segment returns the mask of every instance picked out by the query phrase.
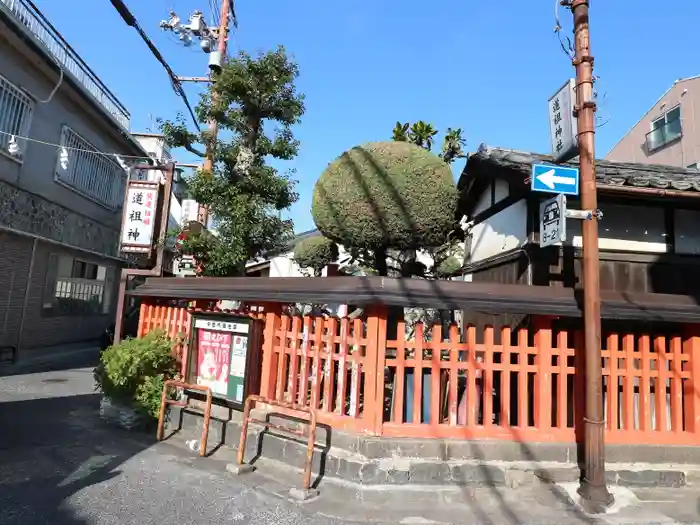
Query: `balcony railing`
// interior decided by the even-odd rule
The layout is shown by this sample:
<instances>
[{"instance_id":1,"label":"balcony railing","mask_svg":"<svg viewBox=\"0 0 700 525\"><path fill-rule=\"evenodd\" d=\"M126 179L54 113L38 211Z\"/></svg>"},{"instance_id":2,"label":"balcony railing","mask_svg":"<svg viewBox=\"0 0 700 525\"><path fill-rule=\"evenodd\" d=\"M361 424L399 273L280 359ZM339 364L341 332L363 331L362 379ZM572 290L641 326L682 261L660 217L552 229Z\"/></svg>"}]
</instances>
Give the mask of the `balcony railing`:
<instances>
[{"instance_id":1,"label":"balcony railing","mask_svg":"<svg viewBox=\"0 0 700 525\"><path fill-rule=\"evenodd\" d=\"M22 25L39 41L64 69L64 73L72 75L95 99L107 112L113 116L125 130L129 131L130 121L130 114L126 109L59 33L30 0L0 0L0 9L8 11L11 16Z\"/></svg>"},{"instance_id":2,"label":"balcony railing","mask_svg":"<svg viewBox=\"0 0 700 525\"><path fill-rule=\"evenodd\" d=\"M682 137L682 127L680 118L669 121L668 122L646 134L646 146L648 152L652 152Z\"/></svg>"}]
</instances>

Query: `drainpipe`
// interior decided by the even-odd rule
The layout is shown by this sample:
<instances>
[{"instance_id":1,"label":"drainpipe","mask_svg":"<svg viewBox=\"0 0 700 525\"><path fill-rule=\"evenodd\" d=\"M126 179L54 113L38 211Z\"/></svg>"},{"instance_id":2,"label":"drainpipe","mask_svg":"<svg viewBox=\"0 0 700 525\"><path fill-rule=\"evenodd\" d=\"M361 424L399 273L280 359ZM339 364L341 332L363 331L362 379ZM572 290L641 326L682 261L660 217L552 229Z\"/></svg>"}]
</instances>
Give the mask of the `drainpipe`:
<instances>
[{"instance_id":1,"label":"drainpipe","mask_svg":"<svg viewBox=\"0 0 700 525\"><path fill-rule=\"evenodd\" d=\"M34 269L36 251L39 239L35 237L33 240L30 262L27 274L27 283L25 289L23 304L21 312L21 318L19 326L19 332L18 339L13 361L17 361L20 350L22 346L23 333L25 321L29 300L31 288L32 277Z\"/></svg>"}]
</instances>

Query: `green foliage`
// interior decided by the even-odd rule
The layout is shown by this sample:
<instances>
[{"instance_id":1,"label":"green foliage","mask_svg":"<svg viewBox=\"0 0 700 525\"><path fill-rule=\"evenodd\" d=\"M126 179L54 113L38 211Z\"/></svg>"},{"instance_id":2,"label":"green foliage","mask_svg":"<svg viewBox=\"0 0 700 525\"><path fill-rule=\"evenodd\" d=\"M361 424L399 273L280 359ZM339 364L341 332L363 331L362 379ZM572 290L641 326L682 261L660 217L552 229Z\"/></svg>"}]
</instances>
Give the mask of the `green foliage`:
<instances>
[{"instance_id":1,"label":"green foliage","mask_svg":"<svg viewBox=\"0 0 700 525\"><path fill-rule=\"evenodd\" d=\"M448 278L453 276L461 269L462 265L457 257L453 256L449 256L441 261L437 266L435 272L438 277L444 278Z\"/></svg>"},{"instance_id":2,"label":"green foliage","mask_svg":"<svg viewBox=\"0 0 700 525\"><path fill-rule=\"evenodd\" d=\"M303 240L296 245L293 256L293 260L302 268L308 268L313 270L315 276L320 276L325 267L337 261L339 254L338 245L327 237L318 236L308 238Z\"/></svg>"},{"instance_id":3,"label":"green foliage","mask_svg":"<svg viewBox=\"0 0 700 525\"><path fill-rule=\"evenodd\" d=\"M388 141L371 143L352 148L329 165L317 182L313 193L312 214L316 225L326 237L355 252L373 251L378 263L387 249L412 250L442 245L454 225L458 194L449 166L429 151L407 142ZM380 274L386 274L376 267Z\"/></svg>"},{"instance_id":4,"label":"green foliage","mask_svg":"<svg viewBox=\"0 0 700 525\"><path fill-rule=\"evenodd\" d=\"M430 151L434 144L434 140L438 132L433 126L422 121L418 121L414 123L402 123L397 121L392 133L392 140L402 142L410 142ZM462 137L462 128L447 128L443 141L440 156L446 163L450 164L459 158L463 158L466 156L463 149L466 144L466 140Z\"/></svg>"},{"instance_id":5,"label":"green foliage","mask_svg":"<svg viewBox=\"0 0 700 525\"><path fill-rule=\"evenodd\" d=\"M133 406L140 411L153 417L158 417L164 380L177 377L179 367L171 349L177 343L172 340L161 330L153 330L142 338L128 339L110 347L102 354L99 365L94 369L94 376L97 388L109 399Z\"/></svg>"},{"instance_id":6,"label":"green foliage","mask_svg":"<svg viewBox=\"0 0 700 525\"><path fill-rule=\"evenodd\" d=\"M433 264L431 269L421 267L415 259L415 252L402 253L393 258L398 262L401 276L410 276L415 275L423 277L445 278L450 276L439 269L447 257L455 255L455 239L450 240L448 234L445 243L437 248L424 246L424 250L432 256ZM439 133L433 126L422 121L418 121L414 123L402 123L397 121L392 133L392 140L402 142L411 142L429 151L433 148L434 138ZM466 157L464 150L466 143L463 137L461 128L454 129L448 128L444 136L440 156L445 163L451 164L457 159ZM459 233L460 229L456 221L451 231Z\"/></svg>"},{"instance_id":7,"label":"green foliage","mask_svg":"<svg viewBox=\"0 0 700 525\"><path fill-rule=\"evenodd\" d=\"M267 163L268 159L291 160L297 155L298 145L290 128L299 122L304 112L303 95L297 94L295 82L299 74L298 65L281 48L253 57L243 52L226 63L198 104L196 114L202 124L214 119L218 124L219 134L216 143L208 129L199 134L190 132L181 114L173 121L160 121L161 129L171 147L183 147L201 157L207 152L213 152L215 163L212 171L200 171L187 182L193 198L207 207L217 222L217 235L212 238L198 233L190 236L183 244L201 265L204 275L242 275L247 261L271 250L282 248L293 236L293 222L281 219L280 212L287 209L298 199L292 172L281 173Z\"/></svg>"}]
</instances>

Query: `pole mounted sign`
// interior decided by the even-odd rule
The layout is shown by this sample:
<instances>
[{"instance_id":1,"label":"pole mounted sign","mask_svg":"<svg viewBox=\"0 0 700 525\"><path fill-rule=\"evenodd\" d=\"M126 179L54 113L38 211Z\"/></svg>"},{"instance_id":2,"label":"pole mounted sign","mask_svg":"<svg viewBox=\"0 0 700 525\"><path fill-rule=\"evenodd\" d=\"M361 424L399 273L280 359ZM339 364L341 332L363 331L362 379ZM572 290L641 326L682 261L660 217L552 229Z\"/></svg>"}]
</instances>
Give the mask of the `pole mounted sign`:
<instances>
[{"instance_id":1,"label":"pole mounted sign","mask_svg":"<svg viewBox=\"0 0 700 525\"><path fill-rule=\"evenodd\" d=\"M575 80L569 79L549 100L549 109L550 137L552 149L552 155L555 162L565 162L577 156L579 151L577 132L577 121L573 115L575 96Z\"/></svg>"},{"instance_id":2,"label":"pole mounted sign","mask_svg":"<svg viewBox=\"0 0 700 525\"><path fill-rule=\"evenodd\" d=\"M153 248L159 197L159 182L129 181L127 188L123 216L121 238L121 252L150 253Z\"/></svg>"},{"instance_id":3,"label":"pole mounted sign","mask_svg":"<svg viewBox=\"0 0 700 525\"><path fill-rule=\"evenodd\" d=\"M559 245L566 240L566 217L567 213L566 206L566 196L560 194L553 198L547 200L540 203L540 247L545 247L555 245Z\"/></svg>"},{"instance_id":4,"label":"pole mounted sign","mask_svg":"<svg viewBox=\"0 0 700 525\"><path fill-rule=\"evenodd\" d=\"M531 178L531 191L573 195L578 195L579 191L579 170L575 168L571 168L553 165L541 164L533 164Z\"/></svg>"}]
</instances>

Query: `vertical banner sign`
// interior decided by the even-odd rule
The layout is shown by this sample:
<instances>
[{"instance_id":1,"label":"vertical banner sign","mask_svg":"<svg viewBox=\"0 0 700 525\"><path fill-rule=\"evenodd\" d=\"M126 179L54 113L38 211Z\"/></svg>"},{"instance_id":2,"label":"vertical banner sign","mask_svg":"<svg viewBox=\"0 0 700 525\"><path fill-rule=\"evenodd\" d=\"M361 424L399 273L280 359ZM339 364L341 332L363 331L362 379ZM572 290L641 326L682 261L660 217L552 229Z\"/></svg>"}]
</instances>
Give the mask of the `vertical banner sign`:
<instances>
[{"instance_id":1,"label":"vertical banner sign","mask_svg":"<svg viewBox=\"0 0 700 525\"><path fill-rule=\"evenodd\" d=\"M196 331L194 340L197 346L197 357L195 373L197 384L210 387L214 395L224 397L237 403L243 403L245 392L246 368L248 355L250 324L246 322L233 322L225 320L195 318L194 327Z\"/></svg>"},{"instance_id":2,"label":"vertical banner sign","mask_svg":"<svg viewBox=\"0 0 700 525\"><path fill-rule=\"evenodd\" d=\"M121 238L121 252L139 252L148 253L153 248L159 183L130 181L127 190L123 219Z\"/></svg>"},{"instance_id":3,"label":"vertical banner sign","mask_svg":"<svg viewBox=\"0 0 700 525\"><path fill-rule=\"evenodd\" d=\"M569 79L549 100L549 109L550 139L552 150L552 155L555 162L565 162L573 158L578 155L577 120L573 117L573 112L576 101L575 90L575 80Z\"/></svg>"}]
</instances>

